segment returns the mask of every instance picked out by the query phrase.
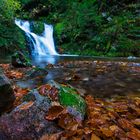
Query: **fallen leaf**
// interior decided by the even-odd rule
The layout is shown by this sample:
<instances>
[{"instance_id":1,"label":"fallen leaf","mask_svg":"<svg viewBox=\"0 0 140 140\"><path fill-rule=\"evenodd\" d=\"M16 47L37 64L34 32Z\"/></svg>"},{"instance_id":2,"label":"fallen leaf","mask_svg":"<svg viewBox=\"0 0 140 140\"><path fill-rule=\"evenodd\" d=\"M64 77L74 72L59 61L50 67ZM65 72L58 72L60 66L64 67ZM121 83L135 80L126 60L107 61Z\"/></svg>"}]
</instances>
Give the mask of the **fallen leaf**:
<instances>
[{"instance_id":1,"label":"fallen leaf","mask_svg":"<svg viewBox=\"0 0 140 140\"><path fill-rule=\"evenodd\" d=\"M58 133L48 135L50 134L47 134L42 136L39 140L58 140L60 137L62 133L60 132Z\"/></svg>"},{"instance_id":2,"label":"fallen leaf","mask_svg":"<svg viewBox=\"0 0 140 140\"><path fill-rule=\"evenodd\" d=\"M87 134L88 134L92 133L92 130L90 128L86 127L84 129L84 133Z\"/></svg>"},{"instance_id":3,"label":"fallen leaf","mask_svg":"<svg viewBox=\"0 0 140 140\"><path fill-rule=\"evenodd\" d=\"M122 118L118 120L118 122L121 127L126 130L130 130L134 128L133 124L129 121L126 119Z\"/></svg>"},{"instance_id":4,"label":"fallen leaf","mask_svg":"<svg viewBox=\"0 0 140 140\"><path fill-rule=\"evenodd\" d=\"M136 134L132 132L128 132L126 135L128 137L132 139L133 140L140 140L139 136L138 138Z\"/></svg>"},{"instance_id":5,"label":"fallen leaf","mask_svg":"<svg viewBox=\"0 0 140 140\"><path fill-rule=\"evenodd\" d=\"M138 128L134 128L131 130L140 140L140 130L136 129Z\"/></svg>"},{"instance_id":6,"label":"fallen leaf","mask_svg":"<svg viewBox=\"0 0 140 140\"><path fill-rule=\"evenodd\" d=\"M62 106L51 106L51 108L49 108L48 112L45 118L48 120L54 120L58 118L59 116L65 112L66 112L66 109Z\"/></svg>"},{"instance_id":7,"label":"fallen leaf","mask_svg":"<svg viewBox=\"0 0 140 140\"><path fill-rule=\"evenodd\" d=\"M92 140L101 140L98 136L93 133L92 132L91 139Z\"/></svg>"},{"instance_id":8,"label":"fallen leaf","mask_svg":"<svg viewBox=\"0 0 140 140\"><path fill-rule=\"evenodd\" d=\"M39 93L44 96L48 96L52 101L57 101L58 99L58 89L48 84L40 86L38 90L39 90Z\"/></svg>"},{"instance_id":9,"label":"fallen leaf","mask_svg":"<svg viewBox=\"0 0 140 140\"><path fill-rule=\"evenodd\" d=\"M132 120L132 123L138 126L140 126L140 119L134 119L136 120Z\"/></svg>"},{"instance_id":10,"label":"fallen leaf","mask_svg":"<svg viewBox=\"0 0 140 140\"><path fill-rule=\"evenodd\" d=\"M79 124L78 123L75 119L73 115L72 117L72 115L67 113L67 114L62 115L59 119L58 124L58 125L64 129L74 131L78 130L77 129Z\"/></svg>"},{"instance_id":11,"label":"fallen leaf","mask_svg":"<svg viewBox=\"0 0 140 140\"><path fill-rule=\"evenodd\" d=\"M20 110L25 110L31 107L34 103L35 102L31 101L29 102L28 102L24 104L19 107Z\"/></svg>"},{"instance_id":12,"label":"fallen leaf","mask_svg":"<svg viewBox=\"0 0 140 140\"><path fill-rule=\"evenodd\" d=\"M113 125L109 127L112 132L118 131L119 127L117 125Z\"/></svg>"},{"instance_id":13,"label":"fallen leaf","mask_svg":"<svg viewBox=\"0 0 140 140\"><path fill-rule=\"evenodd\" d=\"M112 131L108 128L103 128L101 127L100 129L103 134L107 137L112 137L113 135L113 131Z\"/></svg>"}]
</instances>

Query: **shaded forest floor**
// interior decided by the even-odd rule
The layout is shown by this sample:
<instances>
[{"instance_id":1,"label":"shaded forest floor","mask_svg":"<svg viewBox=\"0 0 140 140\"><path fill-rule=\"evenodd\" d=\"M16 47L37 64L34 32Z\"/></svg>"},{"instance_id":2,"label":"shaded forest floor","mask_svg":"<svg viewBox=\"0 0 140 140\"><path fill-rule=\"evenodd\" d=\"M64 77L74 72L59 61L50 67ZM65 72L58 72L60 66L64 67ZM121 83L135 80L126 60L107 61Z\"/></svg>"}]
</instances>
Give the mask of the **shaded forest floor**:
<instances>
[{"instance_id":1,"label":"shaded forest floor","mask_svg":"<svg viewBox=\"0 0 140 140\"><path fill-rule=\"evenodd\" d=\"M16 100L14 104L15 107L19 106L22 102L23 96L34 89L40 89L43 85L44 89L38 92L41 94L44 94L45 90L49 90L48 87L48 81L53 80L64 85L74 87L77 91L85 100L87 106L86 109L86 114L84 120L80 119L77 119L66 111L67 109L61 105L56 101L49 109L45 116L41 116L43 120L54 122L60 130L53 133L53 132L39 136L34 136L34 139L47 140L67 139L74 140L103 140L140 140L140 74L140 64L131 62L125 62L83 61L67 61L65 62L61 62L55 65L48 64L45 69L46 71L42 73L42 69L34 67L25 68L15 68L8 64L0 64L5 74L11 81L13 88L15 92ZM28 110L33 107L34 101L30 101L20 107L20 110ZM24 139L33 139L33 137L26 137L26 135L22 135ZM53 90L52 93L57 98L56 90ZM14 128L16 133L20 136L20 132L16 132L17 128ZM11 133L10 128L5 132Z\"/></svg>"}]
</instances>

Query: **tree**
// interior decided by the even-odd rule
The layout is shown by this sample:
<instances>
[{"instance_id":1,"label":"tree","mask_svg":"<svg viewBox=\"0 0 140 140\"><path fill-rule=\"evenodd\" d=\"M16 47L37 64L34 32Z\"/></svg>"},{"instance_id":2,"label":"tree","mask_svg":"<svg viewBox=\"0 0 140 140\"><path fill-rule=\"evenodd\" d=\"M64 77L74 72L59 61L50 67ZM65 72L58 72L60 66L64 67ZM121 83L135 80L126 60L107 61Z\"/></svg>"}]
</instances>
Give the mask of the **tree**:
<instances>
[{"instance_id":1,"label":"tree","mask_svg":"<svg viewBox=\"0 0 140 140\"><path fill-rule=\"evenodd\" d=\"M14 19L16 15L16 11L19 10L20 10L20 3L16 0L0 0L0 48L2 53L2 50L9 50L13 48L10 46L14 46L15 48L15 43L17 42L16 39L17 41L17 36L16 31L17 33L14 23Z\"/></svg>"}]
</instances>

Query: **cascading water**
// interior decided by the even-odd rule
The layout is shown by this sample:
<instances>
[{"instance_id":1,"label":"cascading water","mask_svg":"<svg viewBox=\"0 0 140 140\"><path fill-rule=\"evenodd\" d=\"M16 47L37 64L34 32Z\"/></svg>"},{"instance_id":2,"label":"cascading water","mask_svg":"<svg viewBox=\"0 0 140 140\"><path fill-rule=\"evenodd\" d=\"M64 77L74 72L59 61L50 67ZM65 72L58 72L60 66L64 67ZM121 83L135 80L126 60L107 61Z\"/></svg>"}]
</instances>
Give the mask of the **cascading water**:
<instances>
[{"instance_id":1,"label":"cascading water","mask_svg":"<svg viewBox=\"0 0 140 140\"><path fill-rule=\"evenodd\" d=\"M32 55L60 55L56 52L53 38L53 29L52 25L50 25L44 24L44 33L43 31L42 35L37 35L31 31L30 27L30 23L29 21L25 21L17 19L15 19L15 24L23 30L30 40L32 42L33 46Z\"/></svg>"}]
</instances>

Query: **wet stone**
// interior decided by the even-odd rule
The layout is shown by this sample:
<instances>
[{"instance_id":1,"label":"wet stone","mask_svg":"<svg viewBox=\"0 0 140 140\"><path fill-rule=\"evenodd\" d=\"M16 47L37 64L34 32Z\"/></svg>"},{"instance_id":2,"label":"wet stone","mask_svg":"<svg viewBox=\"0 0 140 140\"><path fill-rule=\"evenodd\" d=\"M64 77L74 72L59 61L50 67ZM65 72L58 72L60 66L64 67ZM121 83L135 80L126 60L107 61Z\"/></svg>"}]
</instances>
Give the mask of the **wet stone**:
<instances>
[{"instance_id":1,"label":"wet stone","mask_svg":"<svg viewBox=\"0 0 140 140\"><path fill-rule=\"evenodd\" d=\"M31 66L31 64L24 54L21 52L20 51L16 52L15 54L13 54L11 62L13 66L17 68L22 67L26 67Z\"/></svg>"},{"instance_id":2,"label":"wet stone","mask_svg":"<svg viewBox=\"0 0 140 140\"><path fill-rule=\"evenodd\" d=\"M2 72L1 70L0 73L0 114L6 111L10 111L9 110L13 105L13 103L15 99L14 92L12 88L9 80Z\"/></svg>"},{"instance_id":3,"label":"wet stone","mask_svg":"<svg viewBox=\"0 0 140 140\"><path fill-rule=\"evenodd\" d=\"M48 72L46 69L40 68L36 68L38 69L33 69L29 75L29 78L35 78L39 77L39 78L47 76Z\"/></svg>"},{"instance_id":4,"label":"wet stone","mask_svg":"<svg viewBox=\"0 0 140 140\"><path fill-rule=\"evenodd\" d=\"M54 122L47 121L44 116L45 116L50 106L50 102L48 98L40 95L39 94L35 89L34 91L30 93L24 97L24 102L20 105L15 108L11 113L2 115L0 119L0 136L1 134L3 138L4 136L4 140L19 140L32 139L37 140L45 134L47 133L47 134L59 132L60 130Z\"/></svg>"}]
</instances>

